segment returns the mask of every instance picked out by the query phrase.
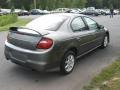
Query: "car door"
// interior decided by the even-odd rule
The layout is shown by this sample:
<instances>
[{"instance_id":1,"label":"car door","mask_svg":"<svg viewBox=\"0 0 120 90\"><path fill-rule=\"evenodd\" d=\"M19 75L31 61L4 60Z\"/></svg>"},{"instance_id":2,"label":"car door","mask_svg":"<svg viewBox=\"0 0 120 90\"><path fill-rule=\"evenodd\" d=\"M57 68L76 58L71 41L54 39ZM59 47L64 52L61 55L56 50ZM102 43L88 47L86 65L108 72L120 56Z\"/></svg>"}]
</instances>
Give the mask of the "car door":
<instances>
[{"instance_id":1,"label":"car door","mask_svg":"<svg viewBox=\"0 0 120 90\"><path fill-rule=\"evenodd\" d=\"M91 49L90 45L91 47L91 41L93 41L95 37L93 34L93 31L90 31L86 25L81 17L77 17L75 18L74 18L71 24L71 27L73 31L74 37L74 38L77 43L76 43L78 48L79 54L80 55L86 52Z\"/></svg>"},{"instance_id":2,"label":"car door","mask_svg":"<svg viewBox=\"0 0 120 90\"><path fill-rule=\"evenodd\" d=\"M87 27L88 25L89 31L93 32L90 34L94 36L94 40L91 41L91 46L92 44L91 48L94 48L101 45L102 41L104 37L104 33L105 33L103 29L102 31L99 27L98 29L98 25L97 22L90 18L85 16L84 18L83 16L85 23L86 21Z\"/></svg>"}]
</instances>

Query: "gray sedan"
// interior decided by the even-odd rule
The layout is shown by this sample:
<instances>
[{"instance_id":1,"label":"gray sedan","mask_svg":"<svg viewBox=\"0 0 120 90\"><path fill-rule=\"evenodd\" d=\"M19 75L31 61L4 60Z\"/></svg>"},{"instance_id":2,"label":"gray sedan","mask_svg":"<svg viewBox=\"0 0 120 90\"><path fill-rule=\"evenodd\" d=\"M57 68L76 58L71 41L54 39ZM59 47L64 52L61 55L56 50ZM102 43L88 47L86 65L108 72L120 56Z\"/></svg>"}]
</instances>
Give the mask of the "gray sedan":
<instances>
[{"instance_id":1,"label":"gray sedan","mask_svg":"<svg viewBox=\"0 0 120 90\"><path fill-rule=\"evenodd\" d=\"M104 26L100 25L95 21L89 17L84 15L76 14L69 14L65 13L59 14L51 14L42 16L36 19L29 23L24 27L11 27L9 31L7 39L5 43L5 55L7 60L11 60L14 63L37 70L42 71L46 71L46 70L55 68L59 67L61 72L64 74L68 74L72 72L76 63L77 59L86 54L99 47L104 48L108 46L110 40L109 39L109 31Z\"/></svg>"}]
</instances>

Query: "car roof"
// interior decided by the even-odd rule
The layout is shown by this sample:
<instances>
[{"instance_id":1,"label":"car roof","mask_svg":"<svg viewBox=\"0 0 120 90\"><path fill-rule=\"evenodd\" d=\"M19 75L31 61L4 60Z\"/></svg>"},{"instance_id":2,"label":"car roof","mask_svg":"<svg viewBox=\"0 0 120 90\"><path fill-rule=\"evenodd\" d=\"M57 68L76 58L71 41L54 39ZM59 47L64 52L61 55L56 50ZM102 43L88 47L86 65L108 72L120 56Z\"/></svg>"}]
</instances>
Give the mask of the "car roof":
<instances>
[{"instance_id":1,"label":"car roof","mask_svg":"<svg viewBox=\"0 0 120 90\"><path fill-rule=\"evenodd\" d=\"M87 15L80 14L68 13L55 13L51 15L55 15L64 16L71 17L81 16L85 16Z\"/></svg>"}]
</instances>

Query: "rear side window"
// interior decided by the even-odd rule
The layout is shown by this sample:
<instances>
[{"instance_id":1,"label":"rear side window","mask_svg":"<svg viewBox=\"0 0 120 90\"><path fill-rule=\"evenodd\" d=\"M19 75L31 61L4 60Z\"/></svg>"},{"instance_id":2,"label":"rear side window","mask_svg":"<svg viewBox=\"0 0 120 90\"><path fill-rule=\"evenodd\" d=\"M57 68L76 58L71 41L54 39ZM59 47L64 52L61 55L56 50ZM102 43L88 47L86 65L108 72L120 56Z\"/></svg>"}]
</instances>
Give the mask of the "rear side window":
<instances>
[{"instance_id":1,"label":"rear side window","mask_svg":"<svg viewBox=\"0 0 120 90\"><path fill-rule=\"evenodd\" d=\"M85 25L81 17L78 17L74 19L73 20L71 24L71 27L73 31L80 31L84 30L86 26Z\"/></svg>"},{"instance_id":2,"label":"rear side window","mask_svg":"<svg viewBox=\"0 0 120 90\"><path fill-rule=\"evenodd\" d=\"M90 30L94 30L98 28L97 23L93 20L88 17L84 17L85 20Z\"/></svg>"}]
</instances>

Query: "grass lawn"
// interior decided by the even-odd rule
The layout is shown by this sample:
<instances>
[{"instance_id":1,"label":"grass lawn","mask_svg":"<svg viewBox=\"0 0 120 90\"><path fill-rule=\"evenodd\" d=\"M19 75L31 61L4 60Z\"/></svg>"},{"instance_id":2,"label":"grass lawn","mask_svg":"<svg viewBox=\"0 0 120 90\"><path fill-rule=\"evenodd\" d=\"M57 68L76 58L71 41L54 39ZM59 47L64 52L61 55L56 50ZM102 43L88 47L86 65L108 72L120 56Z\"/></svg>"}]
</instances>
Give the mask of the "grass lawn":
<instances>
[{"instance_id":1,"label":"grass lawn","mask_svg":"<svg viewBox=\"0 0 120 90\"><path fill-rule=\"evenodd\" d=\"M84 87L84 90L120 90L120 58L117 60L112 64L103 70L102 71L100 74L93 78L89 85Z\"/></svg>"},{"instance_id":2,"label":"grass lawn","mask_svg":"<svg viewBox=\"0 0 120 90\"><path fill-rule=\"evenodd\" d=\"M8 27L17 26L23 26L32 20L30 19L18 19L18 21L14 23L6 25L7 26L0 27L0 32L2 31L6 31L10 28Z\"/></svg>"}]
</instances>

